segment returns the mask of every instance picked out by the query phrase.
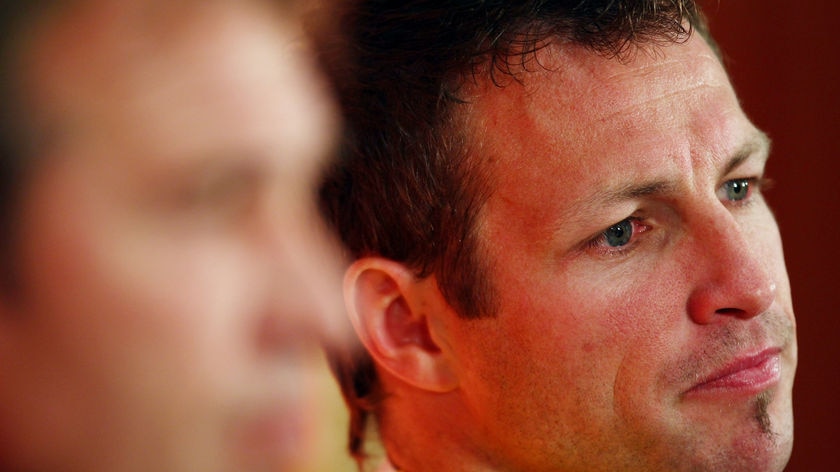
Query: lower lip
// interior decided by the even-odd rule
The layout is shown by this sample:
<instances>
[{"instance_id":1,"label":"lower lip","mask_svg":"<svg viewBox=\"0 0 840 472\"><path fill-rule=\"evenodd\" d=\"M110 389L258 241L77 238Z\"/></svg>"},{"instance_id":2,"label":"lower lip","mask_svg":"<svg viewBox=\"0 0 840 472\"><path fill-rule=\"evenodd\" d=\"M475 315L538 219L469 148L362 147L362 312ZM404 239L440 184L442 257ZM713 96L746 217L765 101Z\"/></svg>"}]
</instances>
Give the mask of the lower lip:
<instances>
[{"instance_id":1,"label":"lower lip","mask_svg":"<svg viewBox=\"0 0 840 472\"><path fill-rule=\"evenodd\" d=\"M687 393L692 394L715 393L729 393L750 395L764 391L779 382L781 374L781 362L778 354L772 354L762 359L755 364L734 372L697 385L691 388Z\"/></svg>"}]
</instances>

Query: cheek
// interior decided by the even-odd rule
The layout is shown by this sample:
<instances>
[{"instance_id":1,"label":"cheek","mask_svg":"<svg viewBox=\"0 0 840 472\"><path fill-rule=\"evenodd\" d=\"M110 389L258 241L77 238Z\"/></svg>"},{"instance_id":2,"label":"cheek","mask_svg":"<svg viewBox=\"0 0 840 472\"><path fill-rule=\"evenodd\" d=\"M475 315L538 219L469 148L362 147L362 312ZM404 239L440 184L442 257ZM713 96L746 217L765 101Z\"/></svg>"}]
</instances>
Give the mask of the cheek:
<instances>
[{"instance_id":1,"label":"cheek","mask_svg":"<svg viewBox=\"0 0 840 472\"><path fill-rule=\"evenodd\" d=\"M232 368L228 364L243 356L246 319L247 286L252 284L242 276L246 262L237 250L222 244L176 237L161 237L146 229L124 225L109 226L80 218L78 226L69 221L51 233L46 227L42 237L31 241L29 286L32 316L37 319L37 331L33 336L46 338L55 352L52 361L67 365L65 371L87 382L97 383L99 389L122 391L128 396L133 389L148 392L150 398L172 390L175 385L199 389L202 395L212 395Z\"/></svg>"},{"instance_id":2,"label":"cheek","mask_svg":"<svg viewBox=\"0 0 840 472\"><path fill-rule=\"evenodd\" d=\"M248 293L258 289L257 284L246 276L252 273L246 253L233 245L217 241L175 237L169 240L139 237L123 239L124 245L116 244L100 261L99 281L105 289L101 316L134 331L124 335L139 346L156 346L156 353L146 353L133 361L168 364L182 371L172 373L190 378L197 382L224 382L224 376L233 368L229 364L244 357L246 347L247 327L255 321L249 318L256 310L254 297Z\"/></svg>"},{"instance_id":3,"label":"cheek","mask_svg":"<svg viewBox=\"0 0 840 472\"><path fill-rule=\"evenodd\" d=\"M561 291L567 294L565 299L576 299L576 306L566 309L575 313L573 339L577 349L570 361L576 365L581 376L592 378L593 383L603 389L604 401L609 403L619 416L631 414L642 405L661 401L666 392L661 391L660 377L665 366L679 357L688 326L685 305L687 299L686 288L679 281L686 278L677 264L660 264L656 267L641 267L638 263L624 270L596 275L570 277L566 286ZM597 274L594 270L587 274Z\"/></svg>"},{"instance_id":4,"label":"cheek","mask_svg":"<svg viewBox=\"0 0 840 472\"><path fill-rule=\"evenodd\" d=\"M499 318L491 323L498 324L475 344L476 352L461 354L462 358L483 360L486 365L477 367L476 371L492 371L502 377L494 381L524 396L545 395L544 402L555 405L566 404L569 416L584 403L594 409L611 410L618 382L624 381L622 369L630 368L634 373L632 379L635 384L650 383L656 366L665 356L667 336L674 331L674 306L666 307L651 300L674 300L673 294L662 294L671 286L657 280L660 276L641 273L636 280L618 284L576 276L545 278L549 282L542 283L509 281L502 296Z\"/></svg>"},{"instance_id":5,"label":"cheek","mask_svg":"<svg viewBox=\"0 0 840 472\"><path fill-rule=\"evenodd\" d=\"M570 274L561 287L548 289L558 293L558 303L573 301L574 305L564 307L579 328L582 349L588 351L593 349L613 353L611 357L622 358L633 353L643 352L650 349L658 350L662 342L679 324L687 296L679 283L682 274L679 268L660 264L654 266L633 261L625 267L610 271L597 271L589 269L581 271L568 270Z\"/></svg>"},{"instance_id":6,"label":"cheek","mask_svg":"<svg viewBox=\"0 0 840 472\"><path fill-rule=\"evenodd\" d=\"M232 395L246 383L240 375L248 334L247 301L247 287L253 283L241 276L248 263L240 250L220 242L153 237L148 230L110 220L102 213L85 214L78 205L58 211L33 213L47 216L29 220L22 251L22 285L14 352L22 368L3 368L18 387L7 400L10 409L29 412L19 426L33 438L32 448L50 444L70 450L111 449L121 441L158 440L201 425L220 425ZM16 412L2 408L2 414L15 418ZM104 430L114 433L105 438L99 432Z\"/></svg>"}]
</instances>

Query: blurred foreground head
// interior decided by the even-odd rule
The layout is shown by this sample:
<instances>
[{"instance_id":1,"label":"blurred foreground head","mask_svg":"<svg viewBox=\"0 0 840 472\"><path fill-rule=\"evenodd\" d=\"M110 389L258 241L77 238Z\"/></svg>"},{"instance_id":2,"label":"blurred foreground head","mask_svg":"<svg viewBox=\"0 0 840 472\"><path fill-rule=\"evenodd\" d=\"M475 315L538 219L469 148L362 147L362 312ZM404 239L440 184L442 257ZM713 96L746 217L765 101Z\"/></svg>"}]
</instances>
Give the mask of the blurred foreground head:
<instances>
[{"instance_id":1,"label":"blurred foreground head","mask_svg":"<svg viewBox=\"0 0 840 472\"><path fill-rule=\"evenodd\" d=\"M340 305L335 253L314 212L313 191L336 128L330 101L305 47L297 8L285 2L227 0L195 1L132 1L2 2L0 190L2 245L0 315L0 469L36 471L151 470L223 471L294 470L304 466L314 422L309 374L317 363L318 342L336 337L330 321Z\"/></svg>"}]
</instances>

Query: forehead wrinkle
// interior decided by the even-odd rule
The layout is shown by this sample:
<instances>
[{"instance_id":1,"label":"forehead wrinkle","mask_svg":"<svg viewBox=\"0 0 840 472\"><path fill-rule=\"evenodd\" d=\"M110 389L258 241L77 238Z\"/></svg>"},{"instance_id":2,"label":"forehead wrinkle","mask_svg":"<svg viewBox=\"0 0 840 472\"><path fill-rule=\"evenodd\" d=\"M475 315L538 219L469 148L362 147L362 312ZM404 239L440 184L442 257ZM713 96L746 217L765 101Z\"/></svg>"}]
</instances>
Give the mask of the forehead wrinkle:
<instances>
[{"instance_id":1,"label":"forehead wrinkle","mask_svg":"<svg viewBox=\"0 0 840 472\"><path fill-rule=\"evenodd\" d=\"M635 89L637 94L626 94L620 89L614 90L619 97L605 106L598 106L594 107L598 112L593 118L604 120L627 114L628 110L636 112L653 109L659 103L667 103L674 97L706 89L711 93L722 91L726 93L731 93L728 78L724 76L720 77L715 74L716 70L712 68L706 69L704 74L684 74L684 68L672 71L669 80L673 82L683 82L683 87L668 87L670 91L662 93L663 83L657 83L650 85L641 85L637 82ZM636 73L636 81L644 81L650 72L640 75ZM607 80L617 80L623 75L632 75L629 71L626 73L612 76ZM634 101L627 98L633 97ZM653 70L653 66L649 70Z\"/></svg>"},{"instance_id":2,"label":"forehead wrinkle","mask_svg":"<svg viewBox=\"0 0 840 472\"><path fill-rule=\"evenodd\" d=\"M606 120L634 108L638 108L707 86L711 89L721 89L729 93L729 80L718 59L701 39L694 38L680 47L691 47L693 57L688 64L683 57L673 57L668 46L659 47L649 51L642 48L630 61L622 61L615 58L604 57L583 48L573 46L563 47L553 45L540 51L549 57L543 60L548 66L537 74L554 74L553 87L558 91L557 96L579 101L581 97L600 97L599 101L583 100L593 113L590 118ZM633 93L628 93L628 88L632 88ZM649 81L650 76L657 77ZM664 88L669 91L663 94Z\"/></svg>"},{"instance_id":3,"label":"forehead wrinkle","mask_svg":"<svg viewBox=\"0 0 840 472\"><path fill-rule=\"evenodd\" d=\"M627 75L649 75L653 73L651 71L671 66L675 66L675 70L684 71L686 63L677 59L663 57L665 53L646 55L649 60L642 64L634 65L633 61L625 63L620 62L616 62L616 67L611 69L619 68L614 72L602 75L604 79L609 80L620 78ZM706 53L697 53L696 58L703 61L710 61L719 66L720 62L715 56ZM701 70L705 67L696 64L691 70ZM593 72L599 69L592 68Z\"/></svg>"},{"instance_id":4,"label":"forehead wrinkle","mask_svg":"<svg viewBox=\"0 0 840 472\"><path fill-rule=\"evenodd\" d=\"M671 91L667 93L653 94L637 101L622 104L618 107L611 106L605 107L593 107L597 109L600 108L600 113L593 115L593 119L599 119L603 121L609 120L617 116L627 116L629 111L633 114L637 114L646 110L653 109L655 104L665 102L674 97L691 93L691 92L703 89L716 90L726 90L725 84L718 84L698 83L687 87Z\"/></svg>"}]
</instances>

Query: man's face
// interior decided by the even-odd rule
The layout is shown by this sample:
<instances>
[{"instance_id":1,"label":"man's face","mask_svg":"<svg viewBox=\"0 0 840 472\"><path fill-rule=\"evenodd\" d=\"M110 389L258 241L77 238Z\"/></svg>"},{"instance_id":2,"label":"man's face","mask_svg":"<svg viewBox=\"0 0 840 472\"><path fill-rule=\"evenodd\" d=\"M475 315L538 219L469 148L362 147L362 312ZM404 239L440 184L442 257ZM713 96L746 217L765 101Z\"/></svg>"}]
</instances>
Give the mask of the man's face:
<instances>
[{"instance_id":1,"label":"man's face","mask_svg":"<svg viewBox=\"0 0 840 472\"><path fill-rule=\"evenodd\" d=\"M703 40L696 36L686 43L638 52L625 63L573 47L551 47L538 53L544 67L498 89L489 81L476 87L468 117L480 164L491 177L491 193L479 225L491 280L498 292L498 317L466 321L450 313L442 343L456 361L466 408L475 414L474 440L496 462L516 470L782 470L792 446L791 390L797 356L793 310L777 225L759 189L769 149L766 139L745 117L721 65Z\"/></svg>"},{"instance_id":2,"label":"man's face","mask_svg":"<svg viewBox=\"0 0 840 472\"><path fill-rule=\"evenodd\" d=\"M199 2L184 10L169 2L105 2L55 16L37 32L23 72L37 121L43 125L44 148L25 191L20 224L20 290L0 304L0 458L14 457L25 470L298 470L317 414L317 339L332 334L327 322L341 304L334 294L341 285L334 250L319 230L312 200L318 170L331 145L335 123L319 79L301 47L301 33L254 2Z\"/></svg>"}]
</instances>

